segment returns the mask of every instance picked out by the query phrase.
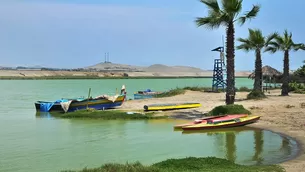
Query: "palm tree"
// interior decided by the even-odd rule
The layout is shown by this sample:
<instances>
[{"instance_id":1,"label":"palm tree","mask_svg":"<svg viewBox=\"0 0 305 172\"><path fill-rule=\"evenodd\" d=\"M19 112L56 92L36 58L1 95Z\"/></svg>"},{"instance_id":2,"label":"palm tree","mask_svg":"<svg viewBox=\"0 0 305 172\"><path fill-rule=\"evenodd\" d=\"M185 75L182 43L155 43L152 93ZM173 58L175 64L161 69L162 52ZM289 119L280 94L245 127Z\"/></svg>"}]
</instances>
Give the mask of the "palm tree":
<instances>
[{"instance_id":1,"label":"palm tree","mask_svg":"<svg viewBox=\"0 0 305 172\"><path fill-rule=\"evenodd\" d=\"M199 17L195 20L198 27L203 26L213 29L219 28L221 25L226 27L226 43L227 77L226 100L226 104L234 104L235 98L235 69L234 56L235 58L234 36L235 30L234 25L237 21L242 25L249 19L256 17L260 9L260 5L254 5L251 10L240 16L239 14L241 13L243 0L221 0L221 9L219 5L217 0L199 0L208 7L208 15L205 17Z\"/></svg>"},{"instance_id":2,"label":"palm tree","mask_svg":"<svg viewBox=\"0 0 305 172\"><path fill-rule=\"evenodd\" d=\"M258 92L260 92L262 96L263 95L262 88L262 64L261 51L264 47L268 45L270 41L274 39L277 35L278 34L274 33L266 37L263 36L261 30L257 29L249 29L249 34L248 38L238 38L237 40L242 43L240 45L236 47L239 50L243 50L247 52L254 50L255 52L256 57L255 62L255 79L253 89L253 91Z\"/></svg>"},{"instance_id":3,"label":"palm tree","mask_svg":"<svg viewBox=\"0 0 305 172\"><path fill-rule=\"evenodd\" d=\"M288 96L289 88L289 52L292 50L296 51L301 50L305 50L305 47L303 43L300 43L296 44L292 39L292 33L285 30L283 36L277 36L274 40L269 42L269 46L265 49L265 53L267 51L273 53L277 52L278 51L283 51L284 53L283 73L283 79L281 95L284 96Z\"/></svg>"}]
</instances>

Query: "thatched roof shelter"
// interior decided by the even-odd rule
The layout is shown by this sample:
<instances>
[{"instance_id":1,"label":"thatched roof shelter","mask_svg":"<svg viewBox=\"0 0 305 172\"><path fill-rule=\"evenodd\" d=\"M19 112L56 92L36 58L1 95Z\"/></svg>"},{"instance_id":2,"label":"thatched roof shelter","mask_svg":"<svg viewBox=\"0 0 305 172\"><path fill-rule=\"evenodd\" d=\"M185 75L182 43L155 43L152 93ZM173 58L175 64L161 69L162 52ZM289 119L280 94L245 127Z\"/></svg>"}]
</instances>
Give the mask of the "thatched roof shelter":
<instances>
[{"instance_id":1,"label":"thatched roof shelter","mask_svg":"<svg viewBox=\"0 0 305 172\"><path fill-rule=\"evenodd\" d=\"M275 69L267 65L263 67L262 68L263 77L269 76L270 77L274 77L281 76L282 74L282 73ZM247 77L253 79L255 78L255 72L252 73Z\"/></svg>"}]
</instances>

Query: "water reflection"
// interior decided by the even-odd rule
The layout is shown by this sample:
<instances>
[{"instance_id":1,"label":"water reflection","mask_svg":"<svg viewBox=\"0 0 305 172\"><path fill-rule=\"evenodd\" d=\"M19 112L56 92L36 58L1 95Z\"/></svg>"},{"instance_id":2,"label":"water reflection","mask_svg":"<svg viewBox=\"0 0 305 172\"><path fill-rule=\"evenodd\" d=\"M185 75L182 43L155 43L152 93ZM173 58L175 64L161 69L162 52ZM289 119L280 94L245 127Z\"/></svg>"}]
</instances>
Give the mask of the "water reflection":
<instances>
[{"instance_id":1,"label":"water reflection","mask_svg":"<svg viewBox=\"0 0 305 172\"><path fill-rule=\"evenodd\" d=\"M263 138L263 131L261 130L257 130L259 131L254 132L255 148L255 153L252 159L252 160L257 162L258 165L261 165L263 161L264 160L262 156L263 148L264 141Z\"/></svg>"},{"instance_id":2,"label":"water reflection","mask_svg":"<svg viewBox=\"0 0 305 172\"><path fill-rule=\"evenodd\" d=\"M231 161L235 162L236 158L236 145L235 143L236 137L234 132L229 132L225 134L226 142L225 141L226 145L226 158Z\"/></svg>"},{"instance_id":3,"label":"water reflection","mask_svg":"<svg viewBox=\"0 0 305 172\"><path fill-rule=\"evenodd\" d=\"M270 164L273 160L271 159L279 157L283 155L297 155L297 146L294 146L294 141L287 137L280 136L278 140L272 140L272 142L265 143L264 139L264 133L271 131L268 131L250 127L237 127L235 128L220 129L210 130L183 131L182 134L198 134L208 136L214 136L209 138L214 140L215 146L218 150L216 151L224 153L222 157L234 162L240 161L237 157L241 156L245 157L244 153L249 151L249 149L253 148L253 151L250 151L252 155L249 155L249 158L242 160L242 164L253 164L257 165ZM274 157L269 157L270 152L268 152L271 148ZM266 156L269 158L267 160L263 157ZM266 151L263 150L266 149Z\"/></svg>"}]
</instances>

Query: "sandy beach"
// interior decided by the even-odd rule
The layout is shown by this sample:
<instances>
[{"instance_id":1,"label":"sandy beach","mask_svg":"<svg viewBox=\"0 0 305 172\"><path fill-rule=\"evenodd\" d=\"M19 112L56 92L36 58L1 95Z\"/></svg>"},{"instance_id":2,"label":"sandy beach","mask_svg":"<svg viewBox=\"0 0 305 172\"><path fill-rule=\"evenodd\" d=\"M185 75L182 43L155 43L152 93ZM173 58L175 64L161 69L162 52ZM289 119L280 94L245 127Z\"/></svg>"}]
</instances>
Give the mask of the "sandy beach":
<instances>
[{"instance_id":1,"label":"sandy beach","mask_svg":"<svg viewBox=\"0 0 305 172\"><path fill-rule=\"evenodd\" d=\"M280 90L273 90L266 94L269 98L262 100L245 100L247 92L236 92L236 104L240 104L251 111L254 115L261 115L261 119L256 123L249 125L249 126L267 129L276 132L289 136L297 140L300 144L301 150L299 155L295 159L279 164L289 172L296 172L305 171L305 156L304 152L305 138L305 95L291 93L289 97L284 97L280 96ZM202 104L202 107L193 109L182 110L167 112L162 112L168 115L191 114L206 113L216 106L225 104L225 93L205 93L201 92L187 91L184 95L180 95L172 97L148 99L142 100L133 100L125 102L120 108L125 109L143 109L144 104L163 103L194 102L198 102Z\"/></svg>"}]
</instances>

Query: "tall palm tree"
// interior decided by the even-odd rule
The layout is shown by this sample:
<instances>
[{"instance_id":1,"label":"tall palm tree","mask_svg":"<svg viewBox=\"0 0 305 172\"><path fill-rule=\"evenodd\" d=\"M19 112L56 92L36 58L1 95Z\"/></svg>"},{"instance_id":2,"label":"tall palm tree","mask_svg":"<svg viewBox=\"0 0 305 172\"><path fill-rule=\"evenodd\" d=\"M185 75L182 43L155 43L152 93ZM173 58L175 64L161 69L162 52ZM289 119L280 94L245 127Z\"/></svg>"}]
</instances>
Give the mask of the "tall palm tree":
<instances>
[{"instance_id":1,"label":"tall palm tree","mask_svg":"<svg viewBox=\"0 0 305 172\"><path fill-rule=\"evenodd\" d=\"M248 38L238 38L237 40L242 43L240 45L236 47L239 50L243 50L247 52L254 50L255 52L256 57L255 62L255 79L253 89L253 91L260 92L263 94L262 89L262 64L261 51L264 47L268 45L270 41L274 39L277 35L278 34L274 33L266 37L264 37L260 29L249 29L249 33Z\"/></svg>"},{"instance_id":2,"label":"tall palm tree","mask_svg":"<svg viewBox=\"0 0 305 172\"><path fill-rule=\"evenodd\" d=\"M296 51L301 50L305 50L305 47L303 43L297 43L296 45L292 39L292 33L285 30L283 36L277 36L274 40L269 42L269 46L264 50L273 53L277 52L278 51L283 51L284 53L283 73L283 79L281 95L284 96L288 96L289 88L289 52L292 50Z\"/></svg>"},{"instance_id":3,"label":"tall palm tree","mask_svg":"<svg viewBox=\"0 0 305 172\"><path fill-rule=\"evenodd\" d=\"M198 17L196 20L197 26L205 26L209 28L214 29L219 28L221 25L226 27L226 43L227 77L226 100L226 104L234 104L235 98L235 68L234 59L235 57L234 36L235 30L234 25L237 21L242 25L249 19L256 17L260 9L260 5L254 5L251 10L242 15L238 15L241 13L243 0L221 0L221 8L217 0L199 0L208 7L208 15L205 17Z\"/></svg>"}]
</instances>

